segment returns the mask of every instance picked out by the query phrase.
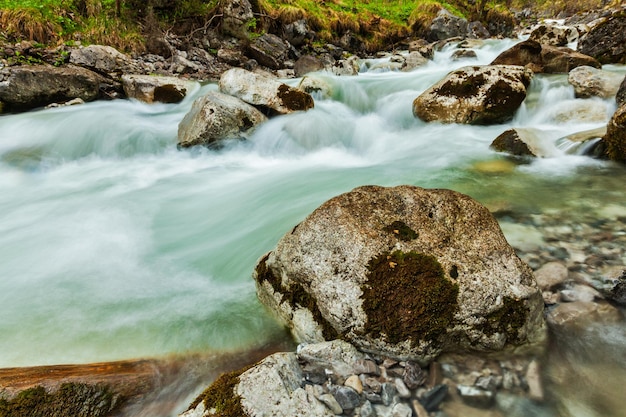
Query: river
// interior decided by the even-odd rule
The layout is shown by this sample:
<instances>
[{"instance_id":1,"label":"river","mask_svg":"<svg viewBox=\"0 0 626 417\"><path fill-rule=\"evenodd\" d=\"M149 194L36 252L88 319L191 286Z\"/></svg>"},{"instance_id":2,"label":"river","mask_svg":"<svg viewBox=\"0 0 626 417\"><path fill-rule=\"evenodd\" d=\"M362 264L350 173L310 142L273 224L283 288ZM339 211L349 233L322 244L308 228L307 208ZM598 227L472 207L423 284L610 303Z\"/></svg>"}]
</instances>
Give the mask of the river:
<instances>
[{"instance_id":1,"label":"river","mask_svg":"<svg viewBox=\"0 0 626 417\"><path fill-rule=\"evenodd\" d=\"M403 184L452 189L469 194L489 207L503 206L516 213L560 213L566 225L611 206L618 216L626 216L626 168L561 150L556 156L518 165L488 148L493 139L510 127L541 128L543 139L551 143L568 134L604 126L616 108L614 99L576 99L565 75L538 75L533 79L527 100L510 123L489 126L427 124L412 116L412 100L451 70L466 65L487 64L516 40L493 40L476 49L478 59L451 61L452 47L439 51L431 63L412 72L368 71L367 61L356 78L318 74L333 87L332 98L317 97L314 110L275 118L259 127L249 141L232 143L219 150L176 149L177 126L196 98L216 85L200 86L179 104L149 104L121 100L0 116L0 367L89 362L255 348L287 336L257 301L251 274L258 258L274 247L279 238L323 202L362 184L394 185ZM613 369L615 381L626 380L624 325L601 330L612 352L604 369ZM501 225L512 244L521 239L513 221L504 219ZM585 405L576 417L604 415ZM611 70L626 74L626 67L607 66ZM594 351L593 343L573 351ZM506 169L484 169L501 162ZM560 395L573 395L568 387Z\"/></svg>"}]
</instances>

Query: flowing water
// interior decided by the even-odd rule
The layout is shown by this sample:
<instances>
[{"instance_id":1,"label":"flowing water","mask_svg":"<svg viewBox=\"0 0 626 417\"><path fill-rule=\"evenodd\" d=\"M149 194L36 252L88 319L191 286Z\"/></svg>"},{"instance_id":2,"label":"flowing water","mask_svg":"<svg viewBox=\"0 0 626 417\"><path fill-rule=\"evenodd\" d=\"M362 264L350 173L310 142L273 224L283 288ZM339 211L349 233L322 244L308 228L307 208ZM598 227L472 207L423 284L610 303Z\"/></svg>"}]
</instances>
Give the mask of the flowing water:
<instances>
[{"instance_id":1,"label":"flowing water","mask_svg":"<svg viewBox=\"0 0 626 417\"><path fill-rule=\"evenodd\" d=\"M403 184L454 189L468 194L491 207L504 204L515 213L561 212L565 224L612 206L614 216L625 216L625 167L558 150L555 156L525 164L511 164L506 157L489 149L491 141L509 127L539 128L545 141L552 144L567 134L604 126L616 107L614 100L576 99L564 76L536 76L527 99L511 123L493 126L429 125L412 116L412 100L451 70L464 65L485 64L516 41L490 41L477 50L478 60L451 61L452 47L437 53L433 62L410 73L367 71L368 61L358 77L341 77L319 74L332 88L332 98L317 97L314 110L272 119L257 130L248 142L232 143L219 150L176 150L177 126L196 98L216 85L204 85L178 104L149 104L118 100L0 117L0 367L86 362L248 349L287 337L257 301L251 274L257 259L274 247L279 238L325 200L363 184L394 185ZM602 338L590 335L564 357L607 346L601 368L623 383L626 377L623 352L626 347L624 326L612 326L597 332ZM586 405L576 416L607 416ZM502 226L512 242L521 239L510 224ZM624 67L614 66L609 69L625 74ZM573 389L563 389L559 395L572 395Z\"/></svg>"}]
</instances>

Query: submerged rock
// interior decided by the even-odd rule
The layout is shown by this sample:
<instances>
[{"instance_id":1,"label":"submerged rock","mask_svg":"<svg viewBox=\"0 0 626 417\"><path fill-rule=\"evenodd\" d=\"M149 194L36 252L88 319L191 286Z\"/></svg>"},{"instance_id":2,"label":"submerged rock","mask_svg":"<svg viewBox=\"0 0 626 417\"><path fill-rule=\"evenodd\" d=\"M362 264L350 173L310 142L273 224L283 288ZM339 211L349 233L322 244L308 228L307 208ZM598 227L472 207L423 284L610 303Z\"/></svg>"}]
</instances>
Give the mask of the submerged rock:
<instances>
[{"instance_id":1,"label":"submerged rock","mask_svg":"<svg viewBox=\"0 0 626 417\"><path fill-rule=\"evenodd\" d=\"M197 99L190 110L185 116L178 126L178 144L182 147L188 147L198 145L210 145L224 139L236 139L245 138L249 130L268 119L254 107L232 96L213 91Z\"/></svg>"},{"instance_id":2,"label":"submerged rock","mask_svg":"<svg viewBox=\"0 0 626 417\"><path fill-rule=\"evenodd\" d=\"M568 75L568 82L574 86L576 97L581 98L597 97L608 98L615 96L620 88L620 84L623 79L623 75L587 66L583 66L573 69Z\"/></svg>"},{"instance_id":3,"label":"submerged rock","mask_svg":"<svg viewBox=\"0 0 626 417\"><path fill-rule=\"evenodd\" d=\"M539 342L543 339L543 302L531 271L515 254L488 210L467 196L448 190L430 190L409 186L389 188L366 186L329 200L281 239L275 249L260 260L254 275L260 300L288 325L296 339L301 342L317 342L341 337L364 351L426 363L444 351L496 351Z\"/></svg>"},{"instance_id":4,"label":"submerged rock","mask_svg":"<svg viewBox=\"0 0 626 417\"><path fill-rule=\"evenodd\" d=\"M512 118L526 96L526 89L529 85L533 75L531 71L515 66L468 66L455 71L449 74L442 80L428 89L413 101L413 114L426 122L438 121L446 123L489 124L504 122Z\"/></svg>"},{"instance_id":5,"label":"submerged rock","mask_svg":"<svg viewBox=\"0 0 626 417\"><path fill-rule=\"evenodd\" d=\"M595 59L566 47L556 47L548 45L544 45L532 40L528 40L517 44L498 55L491 65L513 65L524 66L536 73L567 73L573 69L580 66L590 66L596 68L600 68L601 64Z\"/></svg>"},{"instance_id":6,"label":"submerged rock","mask_svg":"<svg viewBox=\"0 0 626 417\"><path fill-rule=\"evenodd\" d=\"M314 107L314 101L310 94L287 85L276 79L257 74L240 68L234 68L225 72L220 79L219 84L220 91L238 98L252 105L264 108L269 109L278 114L284 114L311 109Z\"/></svg>"},{"instance_id":7,"label":"submerged rock","mask_svg":"<svg viewBox=\"0 0 626 417\"><path fill-rule=\"evenodd\" d=\"M95 73L86 69L74 66L58 67L43 65L36 65L32 66L21 66L5 68L0 70L0 112L12 112L25 111L55 103L63 103L78 98L87 102L97 99L100 95L99 87L102 77Z\"/></svg>"},{"instance_id":8,"label":"submerged rock","mask_svg":"<svg viewBox=\"0 0 626 417\"><path fill-rule=\"evenodd\" d=\"M167 103L176 103L182 101L187 94L188 91L198 84L192 81L186 81L175 77L126 74L122 76L122 83L124 91L128 98L133 98L148 103L158 102Z\"/></svg>"}]
</instances>

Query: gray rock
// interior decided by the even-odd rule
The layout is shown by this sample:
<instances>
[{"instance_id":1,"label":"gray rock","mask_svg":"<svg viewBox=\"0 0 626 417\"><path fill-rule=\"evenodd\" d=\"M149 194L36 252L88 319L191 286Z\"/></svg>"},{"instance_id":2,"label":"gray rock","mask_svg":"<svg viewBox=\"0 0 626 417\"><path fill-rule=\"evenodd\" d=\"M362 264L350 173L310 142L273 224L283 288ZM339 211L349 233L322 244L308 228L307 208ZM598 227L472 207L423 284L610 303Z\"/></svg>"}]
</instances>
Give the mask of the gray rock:
<instances>
[{"instance_id":1,"label":"gray rock","mask_svg":"<svg viewBox=\"0 0 626 417\"><path fill-rule=\"evenodd\" d=\"M570 43L577 41L579 35L577 29L571 26L551 25L542 24L533 30L530 35L529 39L545 45L558 46L565 46Z\"/></svg>"},{"instance_id":2,"label":"gray rock","mask_svg":"<svg viewBox=\"0 0 626 417\"><path fill-rule=\"evenodd\" d=\"M411 417L412 415L412 411L411 407L407 404L403 403L397 403L392 407L391 416L392 417Z\"/></svg>"},{"instance_id":3,"label":"gray rock","mask_svg":"<svg viewBox=\"0 0 626 417\"><path fill-rule=\"evenodd\" d=\"M451 58L452 60L469 59L476 59L477 55L475 51L471 49L458 49L452 54Z\"/></svg>"},{"instance_id":4,"label":"gray rock","mask_svg":"<svg viewBox=\"0 0 626 417\"><path fill-rule=\"evenodd\" d=\"M310 55L304 55L295 62L294 68L296 76L300 77L304 76L309 73L319 71L324 69L324 65L322 61L318 58L314 56Z\"/></svg>"},{"instance_id":5,"label":"gray rock","mask_svg":"<svg viewBox=\"0 0 626 417\"><path fill-rule=\"evenodd\" d=\"M333 395L343 410L352 410L359 406L361 402L360 395L353 389L349 387L343 386L335 386L330 389Z\"/></svg>"},{"instance_id":6,"label":"gray rock","mask_svg":"<svg viewBox=\"0 0 626 417\"><path fill-rule=\"evenodd\" d=\"M468 24L468 35L470 38L481 39L486 39L492 36L480 21L473 21Z\"/></svg>"},{"instance_id":7,"label":"gray rock","mask_svg":"<svg viewBox=\"0 0 626 417\"><path fill-rule=\"evenodd\" d=\"M567 279L569 273L566 266L559 262L549 262L538 269L535 273L535 278L539 286L542 291L550 290L564 283Z\"/></svg>"},{"instance_id":8,"label":"gray rock","mask_svg":"<svg viewBox=\"0 0 626 417\"><path fill-rule=\"evenodd\" d=\"M254 274L260 300L286 322L297 340L309 342L335 339L338 335L363 350L401 359L427 363L445 349L494 351L534 344L544 339L543 301L530 270L516 255L505 239L497 223L487 209L465 195L448 190L428 190L411 186L385 187L365 186L341 195L326 202L280 240L276 249L260 260ZM388 310L370 303L385 296L394 309ZM404 275L411 276L411 288L402 289ZM386 330L385 326L390 323L394 325L404 321L407 325ZM431 315L436 315L440 327L432 327ZM298 292L300 301L293 302L293 292ZM477 281L481 283L481 292L475 291ZM404 316L408 311L421 313ZM428 302L430 296L438 303Z\"/></svg>"},{"instance_id":9,"label":"gray rock","mask_svg":"<svg viewBox=\"0 0 626 417\"><path fill-rule=\"evenodd\" d=\"M324 79L318 76L314 75L307 75L302 78L297 88L316 97L317 98L324 99L332 97L333 92L332 88L328 82Z\"/></svg>"},{"instance_id":10,"label":"gray rock","mask_svg":"<svg viewBox=\"0 0 626 417\"><path fill-rule=\"evenodd\" d=\"M130 57L120 52L111 46L97 45L91 45L74 49L70 53L70 63L81 66L103 73L128 72L132 66L132 61Z\"/></svg>"},{"instance_id":11,"label":"gray rock","mask_svg":"<svg viewBox=\"0 0 626 417\"><path fill-rule=\"evenodd\" d=\"M75 66L57 67L45 65L36 65L32 66L19 66L0 69L0 112L13 112L24 111L48 105L52 103L63 103L79 97L86 102L96 100L100 94L99 88L102 77L89 70Z\"/></svg>"},{"instance_id":12,"label":"gray rock","mask_svg":"<svg viewBox=\"0 0 626 417\"><path fill-rule=\"evenodd\" d=\"M367 401L366 401L361 405L358 416L363 417L376 417L376 413L373 406L372 406L371 402Z\"/></svg>"},{"instance_id":13,"label":"gray rock","mask_svg":"<svg viewBox=\"0 0 626 417\"><path fill-rule=\"evenodd\" d=\"M382 402L385 406L389 406L393 403L395 398L398 393L396 387L393 383L386 383L381 384L381 398Z\"/></svg>"},{"instance_id":14,"label":"gray rock","mask_svg":"<svg viewBox=\"0 0 626 417\"><path fill-rule=\"evenodd\" d=\"M486 376L482 376L476 380L475 386L484 390L491 391L495 391L497 389L501 382L502 377L494 375L490 375Z\"/></svg>"},{"instance_id":15,"label":"gray rock","mask_svg":"<svg viewBox=\"0 0 626 417\"><path fill-rule=\"evenodd\" d=\"M341 406L337 400L333 395L329 394L324 394L320 395L319 400L327 406L334 414L338 415L343 413L343 410Z\"/></svg>"},{"instance_id":16,"label":"gray rock","mask_svg":"<svg viewBox=\"0 0 626 417\"><path fill-rule=\"evenodd\" d=\"M297 111L307 110L314 107L314 101L310 94L287 85L281 82L277 79L271 78L239 68L233 68L222 74L219 83L220 91L224 93L238 98L252 105L269 109L278 114L285 114Z\"/></svg>"},{"instance_id":17,"label":"gray rock","mask_svg":"<svg viewBox=\"0 0 626 417\"><path fill-rule=\"evenodd\" d=\"M268 119L262 113L252 106L234 97L213 91L197 99L190 110L179 124L178 131L178 144L182 147L187 147L199 145L209 145L225 139L236 139L245 138L251 129Z\"/></svg>"},{"instance_id":18,"label":"gray rock","mask_svg":"<svg viewBox=\"0 0 626 417\"><path fill-rule=\"evenodd\" d=\"M526 89L529 85L533 75L531 71L515 66L490 66L474 66L464 67L449 74L442 80L432 86L414 100L413 105L413 114L426 122L437 121L447 123L486 124L500 123L511 119L523 101L526 97Z\"/></svg>"},{"instance_id":19,"label":"gray rock","mask_svg":"<svg viewBox=\"0 0 626 417\"><path fill-rule=\"evenodd\" d=\"M402 379L398 378L395 378L394 381L398 394L401 398L409 398L411 397L411 393L407 386L405 384Z\"/></svg>"},{"instance_id":20,"label":"gray rock","mask_svg":"<svg viewBox=\"0 0 626 417\"><path fill-rule=\"evenodd\" d=\"M582 53L593 57L603 64L617 63L626 64L626 13L617 11L612 16L591 28L589 32L579 41L578 48Z\"/></svg>"},{"instance_id":21,"label":"gray rock","mask_svg":"<svg viewBox=\"0 0 626 417\"><path fill-rule=\"evenodd\" d=\"M339 60L332 64L330 71L334 74L338 76L351 76L358 75L359 71L358 58L354 56L344 60Z\"/></svg>"},{"instance_id":22,"label":"gray rock","mask_svg":"<svg viewBox=\"0 0 626 417\"><path fill-rule=\"evenodd\" d=\"M122 83L124 91L128 98L133 98L148 103L158 102L169 103L176 103L181 101L188 94L186 93L199 85L194 81L188 81L175 77L170 77L126 74L122 76Z\"/></svg>"},{"instance_id":23,"label":"gray rock","mask_svg":"<svg viewBox=\"0 0 626 417\"><path fill-rule=\"evenodd\" d=\"M408 55L404 57L404 60L401 65L401 71L408 72L413 70L424 65L428 62L428 59L423 56L420 52L416 51L411 51Z\"/></svg>"},{"instance_id":24,"label":"gray rock","mask_svg":"<svg viewBox=\"0 0 626 417\"><path fill-rule=\"evenodd\" d=\"M290 50L290 46L288 42L272 34L266 33L250 42L247 51L247 56L256 60L261 65L276 70L283 68L285 63L289 58Z\"/></svg>"},{"instance_id":25,"label":"gray rock","mask_svg":"<svg viewBox=\"0 0 626 417\"><path fill-rule=\"evenodd\" d=\"M343 375L348 375L352 374L352 364L363 359L365 355L360 352L351 344L341 340L333 340L333 341L303 345L298 348L298 356L301 360L309 363L321 368L329 369L338 374Z\"/></svg>"},{"instance_id":26,"label":"gray rock","mask_svg":"<svg viewBox=\"0 0 626 417\"><path fill-rule=\"evenodd\" d=\"M574 86L576 97L581 98L597 97L608 98L616 96L623 78L623 75L587 66L582 66L573 69L568 75L568 82Z\"/></svg>"},{"instance_id":27,"label":"gray rock","mask_svg":"<svg viewBox=\"0 0 626 417\"><path fill-rule=\"evenodd\" d=\"M445 40L450 38L459 37L467 37L468 33L468 22L466 19L455 16L445 9L441 9L433 20L430 27L430 32L427 38L431 41Z\"/></svg>"},{"instance_id":28,"label":"gray rock","mask_svg":"<svg viewBox=\"0 0 626 417\"><path fill-rule=\"evenodd\" d=\"M542 131L538 129L528 128L516 128L507 130L501 134L491 143L490 147L495 150L518 156L528 156L544 158L556 156L560 153L555 147L552 142L541 138Z\"/></svg>"},{"instance_id":29,"label":"gray rock","mask_svg":"<svg viewBox=\"0 0 626 417\"><path fill-rule=\"evenodd\" d=\"M536 73L568 73L573 69L580 66L590 66L596 68L601 68L601 63L593 58L565 47L555 47L548 45L543 45L532 40L528 40L517 44L500 54L490 65L513 65L524 66Z\"/></svg>"},{"instance_id":30,"label":"gray rock","mask_svg":"<svg viewBox=\"0 0 626 417\"><path fill-rule=\"evenodd\" d=\"M465 403L473 407L488 408L492 406L495 400L495 396L493 392L485 390L473 386L457 385L457 390L459 394Z\"/></svg>"},{"instance_id":31,"label":"gray rock","mask_svg":"<svg viewBox=\"0 0 626 417\"><path fill-rule=\"evenodd\" d=\"M615 276L609 277L608 282L608 286L603 290L607 298L621 305L626 305L626 269L622 269L621 273L614 274Z\"/></svg>"},{"instance_id":32,"label":"gray rock","mask_svg":"<svg viewBox=\"0 0 626 417\"><path fill-rule=\"evenodd\" d=\"M288 24L283 27L284 36L287 41L292 45L296 47L303 45L305 41L315 38L315 33L309 27L307 22L305 19L301 19L294 22Z\"/></svg>"},{"instance_id":33,"label":"gray rock","mask_svg":"<svg viewBox=\"0 0 626 417\"><path fill-rule=\"evenodd\" d=\"M222 17L220 27L222 33L239 39L246 40L250 37L252 27L255 23L252 6L249 0L228 0L221 3L222 7Z\"/></svg>"},{"instance_id":34,"label":"gray rock","mask_svg":"<svg viewBox=\"0 0 626 417\"><path fill-rule=\"evenodd\" d=\"M428 412L432 412L438 410L439 406L444 400L448 394L448 386L445 384L441 384L434 387L423 394L419 400L419 401Z\"/></svg>"},{"instance_id":35,"label":"gray rock","mask_svg":"<svg viewBox=\"0 0 626 417\"><path fill-rule=\"evenodd\" d=\"M380 375L380 370L378 366L374 361L370 360L357 360L354 365L354 373L359 374Z\"/></svg>"},{"instance_id":36,"label":"gray rock","mask_svg":"<svg viewBox=\"0 0 626 417\"><path fill-rule=\"evenodd\" d=\"M427 377L425 373L418 364L414 362L408 361L405 366L402 378L404 382L409 389L415 389L423 385Z\"/></svg>"}]
</instances>

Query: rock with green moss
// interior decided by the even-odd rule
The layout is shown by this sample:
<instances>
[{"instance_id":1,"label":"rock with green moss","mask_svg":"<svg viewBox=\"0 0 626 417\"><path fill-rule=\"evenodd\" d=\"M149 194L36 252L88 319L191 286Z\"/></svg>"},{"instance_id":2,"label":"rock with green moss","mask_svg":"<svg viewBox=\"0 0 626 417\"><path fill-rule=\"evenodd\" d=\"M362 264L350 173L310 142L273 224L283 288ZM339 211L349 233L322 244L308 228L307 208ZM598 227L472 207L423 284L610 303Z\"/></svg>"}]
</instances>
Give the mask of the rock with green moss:
<instances>
[{"instance_id":1,"label":"rock with green moss","mask_svg":"<svg viewBox=\"0 0 626 417\"><path fill-rule=\"evenodd\" d=\"M430 190L411 186L385 187L365 186L333 198L325 203L281 239L275 249L260 260L254 275L260 300L285 322L299 342L316 342L340 338L350 342L361 350L426 364L442 352L514 350L522 346L533 346L544 340L543 301L530 268L520 260L505 239L496 221L486 208L465 195L448 190Z\"/></svg>"},{"instance_id":2,"label":"rock with green moss","mask_svg":"<svg viewBox=\"0 0 626 417\"><path fill-rule=\"evenodd\" d=\"M531 71L518 66L474 66L464 67L449 74L442 80L429 88L413 101L413 114L426 122L436 121L446 123L485 124L501 123L511 119L526 97L526 90L529 85L533 75Z\"/></svg>"}]
</instances>

